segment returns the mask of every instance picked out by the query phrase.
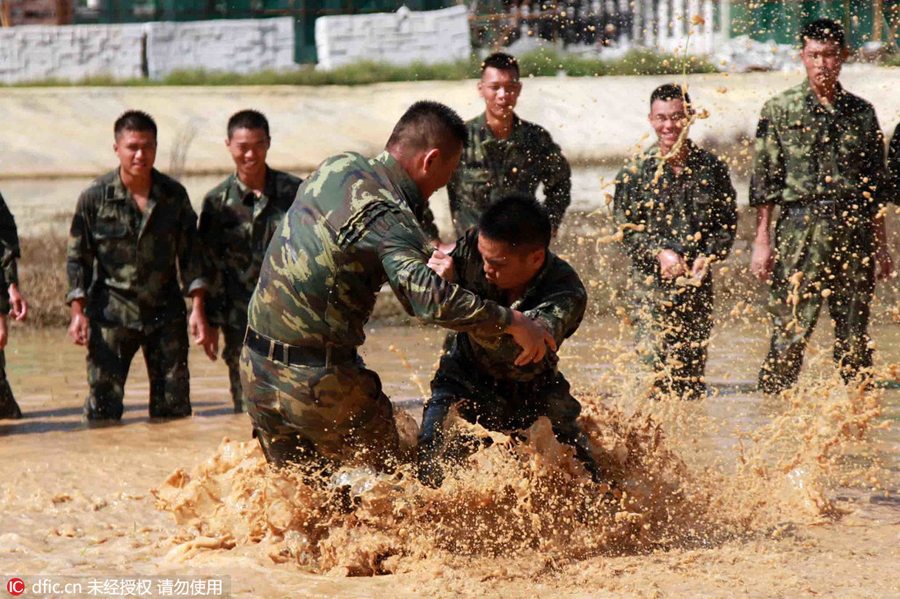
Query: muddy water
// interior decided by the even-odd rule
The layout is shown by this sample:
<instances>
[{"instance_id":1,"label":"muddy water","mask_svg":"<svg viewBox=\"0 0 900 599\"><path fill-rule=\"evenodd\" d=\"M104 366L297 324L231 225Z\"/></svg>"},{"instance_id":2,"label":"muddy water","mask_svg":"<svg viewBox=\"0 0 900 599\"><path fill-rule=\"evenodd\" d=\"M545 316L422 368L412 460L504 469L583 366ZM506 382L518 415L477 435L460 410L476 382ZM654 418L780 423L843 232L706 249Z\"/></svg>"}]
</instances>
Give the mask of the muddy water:
<instances>
[{"instance_id":1,"label":"muddy water","mask_svg":"<svg viewBox=\"0 0 900 599\"><path fill-rule=\"evenodd\" d=\"M822 403L815 394L831 371L821 360L828 340L824 330L813 340L819 350L805 376L812 392L802 398L829 415L822 424L786 400L764 399L749 390L765 350L765 329L732 322L716 331L708 374L718 395L694 404L642 405L639 371L628 349L631 331L612 319L585 326L563 349L562 367L586 404L652 412L699 486L706 485L714 496L709 505L732 516L755 522L741 534L698 545L669 543L640 551L599 551L596 555L561 559L550 549L545 560L504 558L504 556L419 556L418 561L397 570L401 574L353 579L315 574L309 565L278 563L256 547L238 543L234 549L184 550L190 537L169 512L156 509L151 489L158 489L177 468L189 472L215 454L222 438L250 442L248 417L231 413L223 364L208 362L199 351L191 351L193 418L169 423L149 423L146 410L148 387L142 362L135 360L126 393L126 414L119 427L88 430L79 422L85 392L84 351L65 342L62 332L27 333L15 328L7 355L8 374L27 419L0 423L0 572L19 575L230 575L234 596L773 596L900 597L900 580L896 576L900 548L900 432L877 428L900 419L900 392L892 388L872 393L881 410L861 439L842 444L840 452L822 453L829 480L783 464L783 448L804 436L830 439L829 433L794 428L803 418L826 426L856 426L844 418L861 404ZM363 356L382 376L387 394L414 412L421 385L427 386L443 335L437 329L373 327ZM882 366L900 362L900 335L896 326L883 326L874 330ZM795 514L786 501L775 514L756 520L757 512L774 509L760 494L784 487L784 494L799 497ZM839 518L817 507L801 487L818 483ZM391 347L401 349L410 366L405 366ZM755 456L751 434L761 433ZM728 481L755 479L744 487ZM703 469L712 468L716 476L704 478Z\"/></svg>"}]
</instances>

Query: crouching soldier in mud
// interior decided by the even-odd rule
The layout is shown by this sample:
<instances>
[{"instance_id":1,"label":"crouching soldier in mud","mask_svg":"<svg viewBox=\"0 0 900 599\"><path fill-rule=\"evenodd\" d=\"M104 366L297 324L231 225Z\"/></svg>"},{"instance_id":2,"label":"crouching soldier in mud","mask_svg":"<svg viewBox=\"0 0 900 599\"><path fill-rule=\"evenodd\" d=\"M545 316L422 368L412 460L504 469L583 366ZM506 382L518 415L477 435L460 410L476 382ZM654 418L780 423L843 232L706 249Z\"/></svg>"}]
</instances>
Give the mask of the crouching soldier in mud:
<instances>
[{"instance_id":1,"label":"crouching soldier in mud","mask_svg":"<svg viewBox=\"0 0 900 599\"><path fill-rule=\"evenodd\" d=\"M515 361L519 350L509 337L487 336L471 331L455 334L450 350L442 356L438 370L431 384L432 395L425 409L419 441L419 476L424 483L436 486L442 482L441 456L444 452L444 423L453 405L462 418L491 430L507 433L527 429L542 415L548 418L559 441L573 446L577 456L596 480L598 473L586 441L576 421L581 411L580 403L571 395L569 384L557 368L558 358L555 352L548 352L542 360L522 366ZM586 290L574 269L548 249L552 234L551 220L535 198L511 193L485 210L477 228L473 228L458 241L451 257L431 260L432 268L448 281L453 282L481 297L521 311L553 336L557 347L575 332L582 320L587 302ZM464 457L460 451L450 451L457 460Z\"/></svg>"},{"instance_id":2,"label":"crouching soldier in mud","mask_svg":"<svg viewBox=\"0 0 900 599\"><path fill-rule=\"evenodd\" d=\"M80 196L72 222L67 250L68 303L73 314L68 333L76 345L87 345L87 370L90 389L83 412L86 421L118 421L122 418L124 387L131 362L139 347L143 349L150 385L150 417L155 418L174 418L190 416L187 322L183 288L194 298L189 325L197 343L209 346L208 328L204 310L205 282L200 275L200 260L195 242L197 221L186 191L179 183L154 169L157 144L157 127L151 116L139 111L127 111L114 124L114 150L121 164L118 169L95 180Z\"/></svg>"},{"instance_id":3,"label":"crouching soldier in mud","mask_svg":"<svg viewBox=\"0 0 900 599\"><path fill-rule=\"evenodd\" d=\"M233 115L228 121L226 144L237 170L205 196L200 217L199 234L204 256L205 276L210 287L206 303L206 311L211 327L211 345L214 356L218 343L218 327L224 334L223 360L228 368L230 387L235 413L246 411L241 388L239 360L247 325L247 310L251 296L255 288L266 249L297 194L301 179L289 174L269 168L266 163L266 157L271 141L268 121L264 115L254 110L244 110Z\"/></svg>"},{"instance_id":4,"label":"crouching soldier in mud","mask_svg":"<svg viewBox=\"0 0 900 599\"><path fill-rule=\"evenodd\" d=\"M305 181L268 249L249 308L249 325L241 358L242 385L255 432L268 461L278 467L294 463L305 469L329 468L345 463L391 470L399 448L399 439L388 398L376 373L366 368L356 350L365 341L364 327L372 312L378 292L387 281L407 312L424 322L489 336L509 334L522 349L518 364L543 361L548 345L555 350L553 336L518 310L507 308L444 281L427 266L433 250L419 224L427 199L448 181L457 166L466 138L465 125L454 111L437 102L417 102L398 121L384 151L372 160L350 152L329 158Z\"/></svg>"},{"instance_id":5,"label":"crouching soldier in mud","mask_svg":"<svg viewBox=\"0 0 900 599\"><path fill-rule=\"evenodd\" d=\"M759 389L772 395L793 386L798 378L808 340L815 327L823 303L827 300L835 328L834 361L846 383L871 374L872 358L868 326L876 277L889 277L894 270L886 242L885 220L881 210L888 189L885 181L883 137L873 105L843 89L839 82L842 65L848 54L841 25L826 18L808 23L801 32L801 60L808 76L804 82L765 102L756 133L756 152L750 190L750 203L757 209L757 230L753 246L752 272L761 278L772 282L768 306L774 328L768 355L759 373ZM770 230L773 206L781 206L773 245Z\"/></svg>"},{"instance_id":6,"label":"crouching soldier in mud","mask_svg":"<svg viewBox=\"0 0 900 599\"><path fill-rule=\"evenodd\" d=\"M19 242L15 221L1 194L0 197L0 419L22 419L22 413L14 397L6 375L4 350L8 340L8 332L7 315L20 321L27 316L27 303L18 288L17 260L20 255Z\"/></svg>"},{"instance_id":7,"label":"crouching soldier in mud","mask_svg":"<svg viewBox=\"0 0 900 599\"><path fill-rule=\"evenodd\" d=\"M686 128L692 111L689 95L676 84L659 86L651 95L649 119L659 141L618 174L613 213L622 234L622 241L632 263L630 286L631 316L635 326L635 339L638 353L657 372L652 393L656 399L670 394L683 399L698 399L706 396L705 369L713 315L713 285L710 264L727 256L734 241L737 218L735 193L726 164L714 155L700 148L688 138Z\"/></svg>"}]
</instances>

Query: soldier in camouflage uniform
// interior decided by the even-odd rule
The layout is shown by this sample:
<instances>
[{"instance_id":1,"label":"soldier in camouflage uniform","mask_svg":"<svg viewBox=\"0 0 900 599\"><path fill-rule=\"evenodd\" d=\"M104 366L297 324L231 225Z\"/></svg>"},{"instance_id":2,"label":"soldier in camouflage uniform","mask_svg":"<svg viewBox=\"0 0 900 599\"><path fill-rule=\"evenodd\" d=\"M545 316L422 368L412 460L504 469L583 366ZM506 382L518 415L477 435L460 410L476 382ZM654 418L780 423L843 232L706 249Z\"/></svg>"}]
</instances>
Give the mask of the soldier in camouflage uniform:
<instances>
[{"instance_id":1,"label":"soldier in camouflage uniform","mask_svg":"<svg viewBox=\"0 0 900 599\"><path fill-rule=\"evenodd\" d=\"M613 213L623 235L623 244L632 262L630 289L636 344L639 353L658 374L654 383L654 394L673 394L680 398L693 399L706 397L704 374L713 315L713 284L709 266L711 261L725 259L733 244L737 219L735 193L726 163L689 140L685 129L690 113L690 98L678 85L669 84L658 87L651 95L649 119L659 141L618 174Z\"/></svg>"},{"instance_id":2,"label":"soldier in camouflage uniform","mask_svg":"<svg viewBox=\"0 0 900 599\"><path fill-rule=\"evenodd\" d=\"M224 340L222 356L228 368L231 392L235 413L246 411L246 405L242 398L239 359L247 324L247 308L258 279L265 250L295 197L301 181L298 177L269 168L266 163L266 156L271 141L268 120L258 111L244 110L233 115L228 122L226 144L236 165L236 171L205 196L200 216L199 233L204 258L205 276L210 286L206 301L206 312L210 324L213 348L217 345L218 327L222 329Z\"/></svg>"},{"instance_id":3,"label":"soldier in camouflage uniform","mask_svg":"<svg viewBox=\"0 0 900 599\"><path fill-rule=\"evenodd\" d=\"M478 222L481 213L490 205L505 195L515 192L534 197L539 185L543 183L544 205L551 219L553 230L557 230L570 203L571 170L559 147L542 127L519 118L514 111L522 87L517 60L508 54L494 53L482 62L482 75L478 85L479 92L485 101L486 112L466 123L468 142L457 170L448 186L450 208L457 239ZM450 246L441 245L432 213L427 208L423 227L436 246L447 252Z\"/></svg>"},{"instance_id":4,"label":"soldier in camouflage uniform","mask_svg":"<svg viewBox=\"0 0 900 599\"><path fill-rule=\"evenodd\" d=\"M885 242L885 220L879 213L885 189L883 137L874 109L868 102L844 90L837 80L847 52L841 25L828 20L816 20L803 28L801 57L808 78L801 84L769 100L763 107L757 131L756 154L752 177L750 203L757 208L757 229L752 258L752 272L764 279L773 279L768 306L774 327L769 353L759 375L760 390L774 394L793 385L799 374L807 341L815 326L823 301L827 299L835 329L834 360L846 382L866 374L873 361L867 329L878 264L879 276L888 276L894 268ZM775 204L782 208L775 229L774 255L770 235L771 214Z\"/></svg>"},{"instance_id":5,"label":"soldier in camouflage uniform","mask_svg":"<svg viewBox=\"0 0 900 599\"><path fill-rule=\"evenodd\" d=\"M22 419L22 413L14 397L6 375L4 350L8 340L7 314L19 321L23 320L27 314L27 303L18 289L17 261L20 256L19 243L15 221L1 194L0 197L0 267L0 327L0 419Z\"/></svg>"},{"instance_id":6,"label":"soldier in camouflage uniform","mask_svg":"<svg viewBox=\"0 0 900 599\"><path fill-rule=\"evenodd\" d=\"M511 334L523 348L520 363L541 360L553 337L519 312L481 298L443 280L427 266L431 247L419 224L428 196L447 183L457 165L465 138L465 126L454 111L436 102L417 102L401 117L383 153L371 160L350 152L329 158L305 181L267 251L249 308L247 337L241 356L242 382L255 432L269 462L279 466L294 463L314 469L348 461L390 468L398 447L398 435L392 417L392 407L375 372L367 369L357 353L379 290L387 281L408 313L427 323L489 335Z\"/></svg>"},{"instance_id":7,"label":"soldier in camouflage uniform","mask_svg":"<svg viewBox=\"0 0 900 599\"><path fill-rule=\"evenodd\" d=\"M209 334L203 306L205 282L200 275L200 260L195 242L197 219L183 186L154 169L157 135L155 122L143 112L128 111L115 122L115 149L121 167L95 180L79 197L67 247L68 302L73 310L69 333L76 345L87 345L87 369L90 388L83 414L87 421L120 420L123 413L123 391L131 361L138 348L143 348L150 381L150 416L158 419L190 416L187 325L185 303L178 277L194 299L190 327L197 343L209 346Z\"/></svg>"},{"instance_id":8,"label":"soldier in camouflage uniform","mask_svg":"<svg viewBox=\"0 0 900 599\"><path fill-rule=\"evenodd\" d=\"M582 406L571 396L569 384L558 370L558 356L551 351L539 362L521 366L514 365L518 350L510 338L483 335L473 331L456 334L449 352L442 356L438 370L432 382L432 395L425 409L419 441L419 472L423 482L438 485L443 475L439 459L444 450L444 422L452 406L456 406L460 416L470 422L476 422L489 429L509 434L530 427L541 415L549 418L558 439L574 447L577 456L595 477L598 473L587 444L576 421ZM485 211L477 228L473 228L460 239L443 270L436 270L442 276L481 297L518 310L548 330L554 337L557 347L579 327L586 308L587 293L577 273L563 260L548 250L552 232L549 217L533 197L513 194L497 201ZM461 452L451 452L457 460Z\"/></svg>"}]
</instances>

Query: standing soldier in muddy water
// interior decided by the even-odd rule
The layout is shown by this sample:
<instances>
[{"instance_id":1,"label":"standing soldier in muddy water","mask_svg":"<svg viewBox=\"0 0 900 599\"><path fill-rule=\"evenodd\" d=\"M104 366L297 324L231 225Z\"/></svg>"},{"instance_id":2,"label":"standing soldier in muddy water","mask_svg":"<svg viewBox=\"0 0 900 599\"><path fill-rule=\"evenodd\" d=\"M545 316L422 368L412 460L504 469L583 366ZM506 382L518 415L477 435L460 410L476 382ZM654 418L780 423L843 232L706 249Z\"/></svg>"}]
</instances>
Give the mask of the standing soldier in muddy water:
<instances>
[{"instance_id":1,"label":"standing soldier in muddy water","mask_svg":"<svg viewBox=\"0 0 900 599\"><path fill-rule=\"evenodd\" d=\"M0 197L0 419L22 419L22 413L14 397L6 375L5 350L8 339L8 328L7 315L20 321L27 316L27 303L18 288L18 280L17 261L20 256L19 241L15 221L1 194Z\"/></svg>"},{"instance_id":2,"label":"standing soldier in muddy water","mask_svg":"<svg viewBox=\"0 0 900 599\"><path fill-rule=\"evenodd\" d=\"M523 349L518 364L543 360L547 346L556 349L551 334L517 310L508 309L446 282L427 266L433 252L419 222L429 196L448 182L458 163L466 137L464 122L450 108L435 102L416 102L397 123L384 151L372 160L350 152L329 158L305 181L267 251L249 309L249 325L241 360L242 382L255 433L269 462L281 466L293 463L316 469L349 461L390 469L400 446L390 402L383 392L377 374L366 368L356 350L365 341L364 327L372 312L378 292L387 281L407 312L424 322L485 335L510 334Z\"/></svg>"},{"instance_id":3,"label":"standing soldier in muddy water","mask_svg":"<svg viewBox=\"0 0 900 599\"><path fill-rule=\"evenodd\" d=\"M218 328L222 329L224 340L222 357L228 368L231 392L235 413L247 411L242 396L239 359L247 324L247 311L251 295L255 289L266 248L291 205L302 182L300 178L268 167L266 157L271 141L268 121L264 115L254 110L244 110L233 115L228 121L226 144L237 170L205 196L200 216L199 233L204 258L205 276L210 286L206 303L206 312L211 327L210 342L215 353L218 343Z\"/></svg>"},{"instance_id":4,"label":"standing soldier in muddy water","mask_svg":"<svg viewBox=\"0 0 900 599\"><path fill-rule=\"evenodd\" d=\"M183 186L153 168L157 146L157 127L151 116L139 111L127 111L114 123L114 150L121 166L96 180L80 195L72 223L67 249L68 303L73 314L68 333L76 345L87 345L87 370L90 389L83 412L86 421L118 421L122 418L124 386L133 356L142 347L150 382L150 417L155 418L174 418L190 416L187 321L183 289L194 298L189 327L195 339L214 359L204 309L205 281L201 278L199 252L195 242L197 219Z\"/></svg>"},{"instance_id":5,"label":"standing soldier in muddy water","mask_svg":"<svg viewBox=\"0 0 900 599\"><path fill-rule=\"evenodd\" d=\"M450 349L441 359L439 368L431 384L432 395L425 408L418 449L419 475L425 484L438 485L442 479L441 457L444 449L444 423L452 407L467 421L476 422L488 429L508 434L527 429L542 415L548 418L559 441L574 446L576 456L596 479L600 475L577 421L582 406L571 394L569 384L559 371L557 354L551 351L539 362L517 367L518 346L508 337L483 336L475 332L461 332L454 336ZM558 347L576 331L582 320L587 302L587 293L577 273L563 260L549 250L553 227L545 211L533 197L512 194L497 201L484 212L478 226L459 239L451 257L431 260L431 267L446 280L457 284L481 297L521 311L551 332ZM452 452L457 460L468 452Z\"/></svg>"},{"instance_id":6,"label":"standing soldier in muddy water","mask_svg":"<svg viewBox=\"0 0 900 599\"><path fill-rule=\"evenodd\" d=\"M659 86L651 95L649 119L659 141L618 174L614 202L614 216L622 232L625 249L632 261L630 288L636 344L639 353L657 372L654 387L654 396L674 394L677 398L698 399L706 396L705 370L708 341L713 322L713 286L710 264L727 256L733 244L737 222L736 197L727 165L721 159L697 146L687 135L686 127L692 112L690 96L676 84Z\"/></svg>"},{"instance_id":7,"label":"standing soldier in muddy water","mask_svg":"<svg viewBox=\"0 0 900 599\"><path fill-rule=\"evenodd\" d=\"M560 148L544 128L521 119L514 112L522 87L518 63L514 57L503 53L495 53L486 58L481 67L482 72L478 87L479 93L485 102L485 112L466 123L468 141L458 168L448 186L450 209L457 239L476 225L483 211L490 205L506 195L515 192L534 197L539 185L543 184L544 206L550 217L554 232L558 229L571 200L571 169ZM446 252L452 248L452 244L441 244L432 212L427 207L423 227L435 246Z\"/></svg>"},{"instance_id":8,"label":"standing soldier in muddy water","mask_svg":"<svg viewBox=\"0 0 900 599\"><path fill-rule=\"evenodd\" d=\"M803 83L769 100L763 107L756 134L756 154L751 183L750 203L757 208L757 227L752 256L752 272L762 279L772 281L768 307L774 327L769 352L759 374L759 389L775 394L796 384L808 340L816 324L823 301L827 299L835 330L834 361L846 383L866 375L872 364L872 351L867 330L876 277L888 277L894 269L886 243L885 220L880 210L886 193L883 137L874 109L868 102L844 90L838 81L842 65L849 53L840 24L824 19L808 23L801 32L801 58L808 77ZM770 229L772 211L777 204L781 209L772 244Z\"/></svg>"}]
</instances>

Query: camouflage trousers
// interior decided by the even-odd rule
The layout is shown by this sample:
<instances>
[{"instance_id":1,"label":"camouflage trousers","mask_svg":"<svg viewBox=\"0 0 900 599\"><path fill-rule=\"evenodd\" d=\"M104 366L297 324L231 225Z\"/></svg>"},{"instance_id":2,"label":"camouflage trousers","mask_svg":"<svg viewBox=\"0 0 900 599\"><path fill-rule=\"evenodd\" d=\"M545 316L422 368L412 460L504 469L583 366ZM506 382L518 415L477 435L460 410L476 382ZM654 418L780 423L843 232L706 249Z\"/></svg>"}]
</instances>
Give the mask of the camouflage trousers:
<instances>
[{"instance_id":1,"label":"camouflage trousers","mask_svg":"<svg viewBox=\"0 0 900 599\"><path fill-rule=\"evenodd\" d=\"M712 329L713 285L711 274L706 276L698 287L687 285L680 287L673 283L660 281L656 276L633 271L631 283L631 316L635 329L635 344L639 358L655 372L654 388L656 393L663 395L674 395L683 399L700 399L706 396L705 370L708 354L707 344Z\"/></svg>"},{"instance_id":2,"label":"camouflage trousers","mask_svg":"<svg viewBox=\"0 0 900 599\"><path fill-rule=\"evenodd\" d=\"M10 385L7 378L5 369L6 365L5 358L5 352L0 349L0 419L17 419L22 417L21 411L17 403L14 398Z\"/></svg>"},{"instance_id":3,"label":"camouflage trousers","mask_svg":"<svg viewBox=\"0 0 900 599\"><path fill-rule=\"evenodd\" d=\"M280 467L292 464L311 470L331 469L342 464L367 465L383 470L392 470L399 452L399 437L393 417L393 407L384 393L378 375L365 367L361 361L321 366L287 365L267 358L244 345L240 357L243 391L253 423L254 432L269 462Z\"/></svg>"},{"instance_id":4,"label":"camouflage trousers","mask_svg":"<svg viewBox=\"0 0 900 599\"><path fill-rule=\"evenodd\" d=\"M186 319L181 317L148 332L120 327L103 326L91 320L88 343L87 362L87 372L90 389L84 408L84 415L87 420L120 420L123 414L123 400L125 384L132 360L138 349L143 349L150 385L150 403L149 410L151 418L171 418L188 416L192 413L189 396L190 388L188 364L188 340Z\"/></svg>"},{"instance_id":5,"label":"camouflage trousers","mask_svg":"<svg viewBox=\"0 0 900 599\"><path fill-rule=\"evenodd\" d=\"M240 372L240 356L247 327L224 325L222 329L224 340L224 346L222 352L222 358L226 365L228 370L231 396L233 401L234 409L236 413L247 411L247 406L243 399L243 395Z\"/></svg>"},{"instance_id":6,"label":"camouflage trousers","mask_svg":"<svg viewBox=\"0 0 900 599\"><path fill-rule=\"evenodd\" d=\"M768 306L774 328L768 355L759 373L759 387L763 392L776 393L795 385L801 369L807 342L815 327L823 303L827 300L835 330L834 359L845 381L851 381L872 365L872 353L867 332L875 278L873 227L870 217L859 223L827 206L805 204L784 207L777 224L775 241L776 257Z\"/></svg>"},{"instance_id":7,"label":"camouflage trousers","mask_svg":"<svg viewBox=\"0 0 900 599\"><path fill-rule=\"evenodd\" d=\"M418 458L420 478L427 484L439 485L444 475L438 460L448 458L458 461L479 448L475 439L464 440L461 446L450 448L445 446L444 422L452 407L456 406L457 414L468 422L477 423L489 430L509 434L529 428L540 416L548 417L558 440L575 448L576 456L596 480L600 475L590 452L589 445L577 422L582 406L570 393L570 385L561 374L551 373L534 381L520 383L513 381L498 380L478 373L474 367L466 369L468 376L460 376L459 372L447 375L441 371L454 360L445 358L432 383L432 395L425 408L419 438Z\"/></svg>"}]
</instances>

